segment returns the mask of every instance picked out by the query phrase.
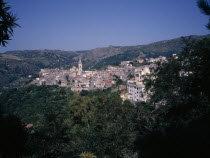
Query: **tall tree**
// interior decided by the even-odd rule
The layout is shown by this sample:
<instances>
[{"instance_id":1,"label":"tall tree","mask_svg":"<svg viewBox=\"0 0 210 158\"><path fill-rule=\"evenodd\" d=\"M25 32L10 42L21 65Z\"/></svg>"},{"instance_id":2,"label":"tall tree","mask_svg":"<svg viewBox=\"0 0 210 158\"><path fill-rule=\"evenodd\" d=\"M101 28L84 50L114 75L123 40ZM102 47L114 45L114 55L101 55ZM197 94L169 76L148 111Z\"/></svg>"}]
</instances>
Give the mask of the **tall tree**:
<instances>
[{"instance_id":1,"label":"tall tree","mask_svg":"<svg viewBox=\"0 0 210 158\"><path fill-rule=\"evenodd\" d=\"M91 92L88 96L81 96L77 97L70 102L66 110L69 112L69 119L65 122L69 122L69 133L72 137L70 144L70 151L75 155L81 154L83 152L89 152L93 153L98 157L115 158L120 157L131 157L135 154L133 151L133 143L135 139L136 134L135 127L133 121L135 114L135 108L129 101L123 102L118 94L114 93L108 94L100 90ZM92 97L91 93L96 93Z\"/></svg>"},{"instance_id":2,"label":"tall tree","mask_svg":"<svg viewBox=\"0 0 210 158\"><path fill-rule=\"evenodd\" d=\"M13 29L18 26L19 28L19 26L16 22L18 19L16 15L11 11L10 12L11 7L5 2L3 1L5 0L0 0L0 46L6 47L7 43L8 45L8 40L11 40L12 35L13 37L13 31L14 33Z\"/></svg>"},{"instance_id":3,"label":"tall tree","mask_svg":"<svg viewBox=\"0 0 210 158\"><path fill-rule=\"evenodd\" d=\"M197 3L198 7L201 9L202 13L208 16L209 17L209 21L207 25L206 24L207 29L209 29L210 31L210 0L198 0Z\"/></svg>"},{"instance_id":4,"label":"tall tree","mask_svg":"<svg viewBox=\"0 0 210 158\"><path fill-rule=\"evenodd\" d=\"M210 85L210 69L209 71L210 63L210 39L205 39L197 42L187 42L186 46L180 55L173 57L164 63L159 63L159 65L149 80L146 80L147 86L151 95L150 105L154 105L157 109L154 111L155 119L154 125L151 131L146 134L146 136L139 138L137 142L139 146L140 154L140 158L161 157L169 157L173 158L190 157L210 157L208 150L210 137L209 133L210 129L210 91L207 85Z\"/></svg>"}]
</instances>

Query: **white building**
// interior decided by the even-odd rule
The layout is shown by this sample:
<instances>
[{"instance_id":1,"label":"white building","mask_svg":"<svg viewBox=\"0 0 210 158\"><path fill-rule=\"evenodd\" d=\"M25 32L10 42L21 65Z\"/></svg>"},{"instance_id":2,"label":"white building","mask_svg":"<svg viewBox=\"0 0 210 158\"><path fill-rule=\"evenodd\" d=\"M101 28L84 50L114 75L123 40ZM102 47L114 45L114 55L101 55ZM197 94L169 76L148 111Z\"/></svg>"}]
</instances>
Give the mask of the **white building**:
<instances>
[{"instance_id":1,"label":"white building","mask_svg":"<svg viewBox=\"0 0 210 158\"><path fill-rule=\"evenodd\" d=\"M127 81L127 85L128 99L132 101L138 102L141 101L145 101L147 100L147 96L145 92L145 86L143 82L144 76L150 74L150 70L148 66L141 66L143 67L139 67L135 69L135 78L132 79Z\"/></svg>"},{"instance_id":2,"label":"white building","mask_svg":"<svg viewBox=\"0 0 210 158\"><path fill-rule=\"evenodd\" d=\"M129 83L127 84L128 94L128 98L129 100L137 102L142 101L146 101L146 99L144 95L144 86L137 85L134 83Z\"/></svg>"}]
</instances>

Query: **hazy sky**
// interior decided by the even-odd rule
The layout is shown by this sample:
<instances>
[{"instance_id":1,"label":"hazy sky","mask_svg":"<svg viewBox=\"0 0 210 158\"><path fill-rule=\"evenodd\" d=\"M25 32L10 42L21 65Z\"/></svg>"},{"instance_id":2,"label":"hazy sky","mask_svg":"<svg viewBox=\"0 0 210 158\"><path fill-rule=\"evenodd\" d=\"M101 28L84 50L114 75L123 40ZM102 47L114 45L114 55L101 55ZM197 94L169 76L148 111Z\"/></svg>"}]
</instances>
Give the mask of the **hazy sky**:
<instances>
[{"instance_id":1,"label":"hazy sky","mask_svg":"<svg viewBox=\"0 0 210 158\"><path fill-rule=\"evenodd\" d=\"M145 44L161 40L170 39L188 35L202 35L210 33L205 27L209 19L205 15L201 14L196 4L196 0L7 0L19 18L18 24L21 25L21 28L16 28L13 39L6 48L0 48L0 53L9 50L54 49L67 50L84 50L112 45L134 45Z\"/></svg>"}]
</instances>

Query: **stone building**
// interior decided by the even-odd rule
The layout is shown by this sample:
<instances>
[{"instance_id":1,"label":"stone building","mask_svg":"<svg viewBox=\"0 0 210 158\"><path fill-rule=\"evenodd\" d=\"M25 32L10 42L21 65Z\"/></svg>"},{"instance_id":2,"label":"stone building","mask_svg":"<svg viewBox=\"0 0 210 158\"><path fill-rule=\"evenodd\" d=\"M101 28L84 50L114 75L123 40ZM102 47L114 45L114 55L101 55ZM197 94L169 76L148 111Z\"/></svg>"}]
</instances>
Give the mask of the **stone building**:
<instances>
[{"instance_id":1,"label":"stone building","mask_svg":"<svg viewBox=\"0 0 210 158\"><path fill-rule=\"evenodd\" d=\"M80 57L78 65L78 74L81 75L82 71L82 62Z\"/></svg>"},{"instance_id":2,"label":"stone building","mask_svg":"<svg viewBox=\"0 0 210 158\"><path fill-rule=\"evenodd\" d=\"M144 101L148 100L147 99L147 97L145 91L145 86L143 82L144 76L148 75L149 73L150 75L150 70L148 65L140 67L139 67L135 69L135 75L134 73L135 78L132 79L127 81L127 85L128 99L135 102Z\"/></svg>"},{"instance_id":3,"label":"stone building","mask_svg":"<svg viewBox=\"0 0 210 158\"><path fill-rule=\"evenodd\" d=\"M147 101L147 96L145 95L144 88L143 80L145 75L149 74L156 65L157 64L151 63L150 65L146 65L139 67L132 66L129 61L125 61L120 64L122 65L116 66L108 66L106 70L87 71L83 71L83 67L81 57L78 62L78 67L74 66L68 70L58 69L41 69L39 74L39 78L37 78L31 82L31 84L42 85L56 85L66 87L70 87L72 91L90 90L99 89L105 89L111 87L116 84L116 79L120 79L127 83L127 94L125 95L124 99L127 98L132 101ZM164 57L160 57L156 60L164 60ZM127 80L133 75L135 75L133 79ZM126 87L120 87L121 90L124 90Z\"/></svg>"},{"instance_id":4,"label":"stone building","mask_svg":"<svg viewBox=\"0 0 210 158\"><path fill-rule=\"evenodd\" d=\"M135 102L144 101L146 101L146 99L144 95L144 86L138 85L137 86L135 82L133 83L128 83L127 85L128 99Z\"/></svg>"}]
</instances>

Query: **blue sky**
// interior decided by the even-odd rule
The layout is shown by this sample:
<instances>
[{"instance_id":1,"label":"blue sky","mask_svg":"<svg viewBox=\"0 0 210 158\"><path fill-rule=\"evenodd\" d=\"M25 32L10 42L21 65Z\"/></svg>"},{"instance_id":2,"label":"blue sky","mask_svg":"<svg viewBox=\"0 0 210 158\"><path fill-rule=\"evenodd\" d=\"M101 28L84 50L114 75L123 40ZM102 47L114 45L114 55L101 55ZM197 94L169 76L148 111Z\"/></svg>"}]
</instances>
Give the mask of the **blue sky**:
<instances>
[{"instance_id":1,"label":"blue sky","mask_svg":"<svg viewBox=\"0 0 210 158\"><path fill-rule=\"evenodd\" d=\"M19 18L18 24L21 25L21 28L16 28L13 39L6 48L0 48L0 53L9 50L21 50L44 49L75 50L83 50L92 49L98 47L103 47L111 45L117 46L146 44L157 41L175 38L190 35L202 35L210 33L205 27L205 24L209 21L206 16L201 14L196 4L196 0L7 0Z\"/></svg>"}]
</instances>

